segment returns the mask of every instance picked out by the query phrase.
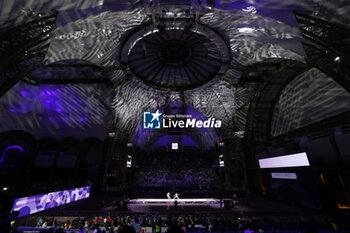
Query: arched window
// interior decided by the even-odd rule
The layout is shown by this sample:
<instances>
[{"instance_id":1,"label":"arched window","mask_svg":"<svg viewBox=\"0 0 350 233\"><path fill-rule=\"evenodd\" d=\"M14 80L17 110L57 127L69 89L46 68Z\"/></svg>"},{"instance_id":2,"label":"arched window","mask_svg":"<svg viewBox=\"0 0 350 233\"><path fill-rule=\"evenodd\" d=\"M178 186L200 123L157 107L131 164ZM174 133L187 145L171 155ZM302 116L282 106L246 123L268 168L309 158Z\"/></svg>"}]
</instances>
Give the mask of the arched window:
<instances>
[{"instance_id":1,"label":"arched window","mask_svg":"<svg viewBox=\"0 0 350 233\"><path fill-rule=\"evenodd\" d=\"M6 148L2 151L0 161L0 165L7 166L16 166L24 153L23 145L11 145L6 147L4 147Z\"/></svg>"}]
</instances>

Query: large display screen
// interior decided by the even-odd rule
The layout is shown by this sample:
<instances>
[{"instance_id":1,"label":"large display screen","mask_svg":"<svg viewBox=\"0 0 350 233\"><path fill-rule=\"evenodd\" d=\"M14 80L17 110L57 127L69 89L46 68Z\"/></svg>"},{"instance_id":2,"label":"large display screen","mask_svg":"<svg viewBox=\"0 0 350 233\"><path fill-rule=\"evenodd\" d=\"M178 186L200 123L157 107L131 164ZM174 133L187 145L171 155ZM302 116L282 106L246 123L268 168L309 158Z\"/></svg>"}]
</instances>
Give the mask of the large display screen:
<instances>
[{"instance_id":1,"label":"large display screen","mask_svg":"<svg viewBox=\"0 0 350 233\"><path fill-rule=\"evenodd\" d=\"M219 165L220 167L224 167L224 155L219 155Z\"/></svg>"},{"instance_id":2,"label":"large display screen","mask_svg":"<svg viewBox=\"0 0 350 233\"><path fill-rule=\"evenodd\" d=\"M284 179L297 180L297 176L296 173L288 173L276 172L272 172L271 175L272 178L277 179Z\"/></svg>"},{"instance_id":3,"label":"large display screen","mask_svg":"<svg viewBox=\"0 0 350 233\"><path fill-rule=\"evenodd\" d=\"M128 155L127 157L127 161L126 166L130 168L131 166L132 168L132 156Z\"/></svg>"},{"instance_id":4,"label":"large display screen","mask_svg":"<svg viewBox=\"0 0 350 233\"><path fill-rule=\"evenodd\" d=\"M271 158L261 159L259 161L260 168L276 168L293 167L310 166L307 156L308 155L304 152L296 154L281 156Z\"/></svg>"},{"instance_id":5,"label":"large display screen","mask_svg":"<svg viewBox=\"0 0 350 233\"><path fill-rule=\"evenodd\" d=\"M11 211L19 211L19 217L27 215L32 214L55 207L66 204L71 203L83 199L90 197L90 186L85 186L87 187L83 187L72 189L54 192L32 196L19 198L15 200Z\"/></svg>"}]
</instances>

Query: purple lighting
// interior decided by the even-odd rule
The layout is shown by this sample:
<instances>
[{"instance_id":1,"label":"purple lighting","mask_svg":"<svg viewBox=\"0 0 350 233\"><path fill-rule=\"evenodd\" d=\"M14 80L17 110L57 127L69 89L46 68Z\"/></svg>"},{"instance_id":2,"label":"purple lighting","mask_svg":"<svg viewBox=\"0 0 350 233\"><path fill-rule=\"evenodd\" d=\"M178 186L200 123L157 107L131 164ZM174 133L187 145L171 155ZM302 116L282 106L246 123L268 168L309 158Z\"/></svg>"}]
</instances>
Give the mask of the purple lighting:
<instances>
[{"instance_id":1,"label":"purple lighting","mask_svg":"<svg viewBox=\"0 0 350 233\"><path fill-rule=\"evenodd\" d=\"M22 147L21 146L13 145L14 146L10 146L6 148L3 152L2 156L1 157L0 164L2 164L5 157L6 152L11 149L15 148L20 150L21 152L21 156L24 152L24 151Z\"/></svg>"},{"instance_id":2,"label":"purple lighting","mask_svg":"<svg viewBox=\"0 0 350 233\"><path fill-rule=\"evenodd\" d=\"M184 134L182 140L183 146L190 146L199 148L198 147L198 146L196 142L189 136L185 135Z\"/></svg>"},{"instance_id":3,"label":"purple lighting","mask_svg":"<svg viewBox=\"0 0 350 233\"><path fill-rule=\"evenodd\" d=\"M28 96L27 95L27 92L25 91L20 91L20 94L24 97Z\"/></svg>"},{"instance_id":4,"label":"purple lighting","mask_svg":"<svg viewBox=\"0 0 350 233\"><path fill-rule=\"evenodd\" d=\"M152 146L153 147L157 147L168 146L173 142L177 142L177 138L175 136L171 136L165 135L167 136L163 136L158 139Z\"/></svg>"}]
</instances>

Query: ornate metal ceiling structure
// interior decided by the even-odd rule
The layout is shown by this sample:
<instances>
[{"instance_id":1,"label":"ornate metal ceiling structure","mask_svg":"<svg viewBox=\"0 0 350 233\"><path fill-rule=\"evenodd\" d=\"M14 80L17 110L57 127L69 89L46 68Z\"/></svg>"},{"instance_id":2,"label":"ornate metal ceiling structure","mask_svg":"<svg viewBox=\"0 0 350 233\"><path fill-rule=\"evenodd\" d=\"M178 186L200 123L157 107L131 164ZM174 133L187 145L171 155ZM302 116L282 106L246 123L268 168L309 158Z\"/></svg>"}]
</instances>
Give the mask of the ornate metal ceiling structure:
<instances>
[{"instance_id":1,"label":"ornate metal ceiling structure","mask_svg":"<svg viewBox=\"0 0 350 233\"><path fill-rule=\"evenodd\" d=\"M260 95L252 102L248 116L247 132L252 141L262 148L287 138L290 139L300 135L300 131L304 134L312 133L318 127L307 127L308 124L312 125L316 121L320 121L325 127L330 125L334 127L339 121L337 117L331 116L333 112L337 112L336 107L343 106L343 112L350 108L344 105L349 97L345 95L343 100L337 100L338 106L334 106L333 111L328 109L312 116L313 120L304 121L304 125L296 124L295 119L290 119L287 117L277 123L273 121L275 113L282 110L280 105L276 110L276 104L281 98L282 91L288 91L286 88L289 83L305 71L314 67L322 71L343 87L343 88L349 92L350 68L348 53L350 46L350 32L348 28L342 25L331 23L315 17L300 13L295 13L302 33L305 39L303 43L307 56L307 66L303 65L296 67L291 66L291 70L288 66L282 68L284 75L277 75L274 80L275 74L270 72L258 88ZM336 95L319 97L323 105L330 109L336 97L344 93L338 91ZM319 98L304 97L303 95L295 95L298 91L305 92L303 89L297 90L289 88L290 89L285 95L301 98L307 98L310 102ZM289 130L295 131L295 133L289 133L282 130L286 124L294 124ZM313 77L322 78L321 72L308 72ZM346 114L345 117L340 117L345 121L341 123L346 124L350 123ZM315 94L317 88L309 87ZM281 132L286 133L285 137L279 136ZM303 126L304 130L301 131L296 129ZM303 79L308 78L306 72ZM294 103L293 107L296 111L297 107ZM320 83L324 83L324 80L319 80ZM301 109L297 110L302 114ZM329 121L322 119L329 118ZM284 111L287 106L283 106ZM318 106L317 101L314 105ZM301 100L305 103L306 100Z\"/></svg>"},{"instance_id":2,"label":"ornate metal ceiling structure","mask_svg":"<svg viewBox=\"0 0 350 233\"><path fill-rule=\"evenodd\" d=\"M38 1L31 3L22 3L16 0L11 6L2 9L0 20L6 26L13 24L22 26L1 31L1 69L1 83L0 96L4 94L2 119L14 119L15 124L1 125L1 131L10 130L17 125L30 132L35 130L36 122L47 122L48 132L54 132L52 126L61 121L50 119L52 113L45 115L46 111L58 111L62 108L46 103L51 101L51 93L60 93L56 96L71 100L63 101L74 114L66 113L59 115L66 127L77 128L80 121L87 130L101 123L104 132L113 125L121 138L132 140L142 120L142 112L162 108L166 109L173 104L180 104L183 109L190 108L196 109L206 116L222 120L224 128L218 131L220 139L233 137L232 131L246 129L249 137L265 146L271 138L271 124L274 108L287 84L301 72L313 67L317 67L349 91L349 35L347 27L327 22L312 16L299 13L294 16L291 9L310 9L316 5L319 13L325 12L326 4L314 0L288 3L273 0L261 2L249 1L235 1L224 4L214 0L211 5L192 1L119 1L117 5L112 0L79 2L75 4L62 0L52 2ZM61 84L76 84L72 91L62 89ZM34 103L30 111L20 101L27 104L29 98ZM23 78L27 83L19 82L15 89L10 88ZM114 123L106 126L101 122L109 122L111 117ZM295 16L304 36L299 31ZM84 109L88 104L94 108ZM35 14L28 14L30 8ZM281 8L283 13L275 14ZM38 85L32 91L31 85ZM28 110L24 116L22 110ZM84 118L91 114L91 119ZM31 94L27 96L27 88ZM22 120L27 123L18 124ZM20 13L23 17L16 18ZM337 9L332 5L331 10Z\"/></svg>"},{"instance_id":3,"label":"ornate metal ceiling structure","mask_svg":"<svg viewBox=\"0 0 350 233\"><path fill-rule=\"evenodd\" d=\"M316 67L331 77L350 93L350 30L343 25L332 23L321 19L297 12L296 13L296 18L299 24L299 27L306 41L304 43L304 47L307 54L307 62L312 66Z\"/></svg>"},{"instance_id":4,"label":"ornate metal ceiling structure","mask_svg":"<svg viewBox=\"0 0 350 233\"><path fill-rule=\"evenodd\" d=\"M160 26L150 26L141 29L136 33L126 42L121 55L121 62L127 64L134 75L147 84L153 87L158 88L168 89L173 91L191 89L202 85L208 82L216 76L220 72L222 75L225 71L223 65L228 63L229 59L229 50L220 35L218 35L209 28L202 25L193 25L192 22L185 22L177 21L175 25L173 22L165 22Z\"/></svg>"},{"instance_id":5,"label":"ornate metal ceiling structure","mask_svg":"<svg viewBox=\"0 0 350 233\"><path fill-rule=\"evenodd\" d=\"M48 48L48 39L56 21L57 13L26 24L12 28L5 28L0 30L0 97L22 78L26 76L39 67L43 65L43 60Z\"/></svg>"}]
</instances>

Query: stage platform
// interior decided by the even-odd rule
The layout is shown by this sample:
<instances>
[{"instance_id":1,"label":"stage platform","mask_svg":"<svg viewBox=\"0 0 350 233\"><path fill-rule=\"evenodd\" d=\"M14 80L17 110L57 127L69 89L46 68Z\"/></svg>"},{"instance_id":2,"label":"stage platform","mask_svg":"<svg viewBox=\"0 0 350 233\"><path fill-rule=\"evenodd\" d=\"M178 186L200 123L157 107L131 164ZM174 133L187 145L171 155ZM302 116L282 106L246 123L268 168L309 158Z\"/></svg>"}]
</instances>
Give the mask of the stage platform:
<instances>
[{"instance_id":1,"label":"stage platform","mask_svg":"<svg viewBox=\"0 0 350 233\"><path fill-rule=\"evenodd\" d=\"M130 198L126 208L122 208L116 204L124 201L121 198L112 194L107 194L105 195L101 195L93 196L87 199L74 203L65 206L61 206L51 210L47 210L44 214L49 215L61 216L70 215L83 215L85 214L98 216L106 214L113 214L111 215L122 214L145 213L166 214L175 210L174 199L170 199L158 197L132 197ZM291 206L280 201L261 196L245 196L243 197L239 197L233 201L231 199L210 197L190 197L180 198L178 201L177 211L181 214L194 213L239 213L243 212L256 213L264 213L269 212L269 214L278 213L295 213L297 210Z\"/></svg>"},{"instance_id":2,"label":"stage platform","mask_svg":"<svg viewBox=\"0 0 350 233\"><path fill-rule=\"evenodd\" d=\"M137 198L130 200L128 205L128 209L133 212L142 212L153 213L151 212L165 213L169 211L176 211L178 210L192 212L220 211L224 206L224 199L210 198L183 198L177 199L177 206L175 206L175 199L159 198Z\"/></svg>"},{"instance_id":3,"label":"stage platform","mask_svg":"<svg viewBox=\"0 0 350 233\"><path fill-rule=\"evenodd\" d=\"M130 200L130 204L174 204L176 199L177 200L178 204L184 204L182 205L191 204L220 204L220 199L210 198L188 198L180 199L154 198L136 198L138 199L134 199Z\"/></svg>"}]
</instances>

